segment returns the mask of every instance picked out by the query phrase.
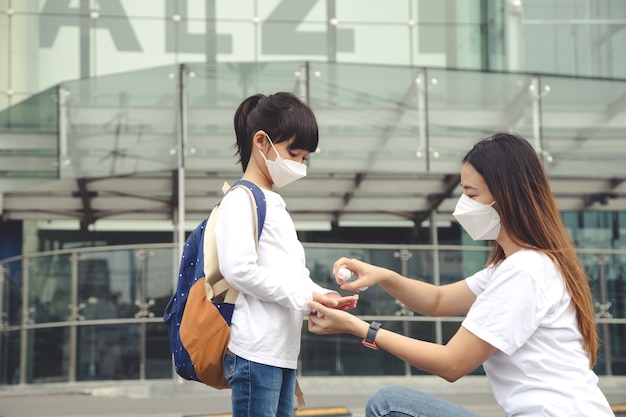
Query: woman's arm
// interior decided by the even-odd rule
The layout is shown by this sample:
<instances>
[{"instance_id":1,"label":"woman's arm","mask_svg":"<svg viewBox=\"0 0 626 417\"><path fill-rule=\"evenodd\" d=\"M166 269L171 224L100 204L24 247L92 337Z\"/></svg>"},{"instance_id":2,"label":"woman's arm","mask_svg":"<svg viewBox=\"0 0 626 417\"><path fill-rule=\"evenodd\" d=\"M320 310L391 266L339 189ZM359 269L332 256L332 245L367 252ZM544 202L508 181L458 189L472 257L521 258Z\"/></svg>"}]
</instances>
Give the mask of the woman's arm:
<instances>
[{"instance_id":1,"label":"woman's arm","mask_svg":"<svg viewBox=\"0 0 626 417\"><path fill-rule=\"evenodd\" d=\"M375 341L378 346L399 358L422 370L441 377L451 382L456 380L474 370L496 351L494 347L477 337L461 326L451 340L445 345L441 345L414 339L383 329L378 330ZM370 327L368 323L346 312L328 308L316 302L311 302L310 306L315 312L309 315L308 326L310 332L318 334L325 334L348 333L364 339Z\"/></svg>"},{"instance_id":2,"label":"woman's arm","mask_svg":"<svg viewBox=\"0 0 626 417\"><path fill-rule=\"evenodd\" d=\"M437 286L421 281L407 278L391 270L366 263L355 259L341 258L333 264L335 273L342 266L354 271L360 278L350 283L341 285L342 289L358 292L358 287L370 286L377 284L392 296L400 301L410 309L424 315L433 316L453 316L466 314L476 298L464 280L455 283L442 286Z\"/></svg>"}]
</instances>

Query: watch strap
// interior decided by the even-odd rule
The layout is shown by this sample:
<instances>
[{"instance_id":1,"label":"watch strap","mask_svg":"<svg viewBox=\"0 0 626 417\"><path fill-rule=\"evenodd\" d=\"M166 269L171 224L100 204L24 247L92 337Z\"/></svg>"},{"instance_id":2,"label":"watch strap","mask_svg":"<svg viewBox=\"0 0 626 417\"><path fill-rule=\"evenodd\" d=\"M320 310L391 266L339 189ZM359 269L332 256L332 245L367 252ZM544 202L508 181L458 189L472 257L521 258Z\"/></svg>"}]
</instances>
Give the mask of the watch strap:
<instances>
[{"instance_id":1,"label":"watch strap","mask_svg":"<svg viewBox=\"0 0 626 417\"><path fill-rule=\"evenodd\" d=\"M375 350L379 349L375 341L376 335L378 331L381 327L381 324L377 322L373 321L372 323L371 321L366 337L362 340L362 344L367 347Z\"/></svg>"}]
</instances>

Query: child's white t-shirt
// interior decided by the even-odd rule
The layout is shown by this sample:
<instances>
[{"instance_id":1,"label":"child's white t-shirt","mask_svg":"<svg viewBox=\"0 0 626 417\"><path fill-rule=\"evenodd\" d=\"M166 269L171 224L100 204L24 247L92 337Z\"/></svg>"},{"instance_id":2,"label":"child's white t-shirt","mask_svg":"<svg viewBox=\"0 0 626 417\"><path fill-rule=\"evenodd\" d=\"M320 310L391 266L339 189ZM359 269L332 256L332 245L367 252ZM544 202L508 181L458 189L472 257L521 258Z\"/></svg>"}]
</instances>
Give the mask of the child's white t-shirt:
<instances>
[{"instance_id":1,"label":"child's white t-shirt","mask_svg":"<svg viewBox=\"0 0 626 417\"><path fill-rule=\"evenodd\" d=\"M497 265L488 267L466 279L468 286L477 297L462 324L467 330L498 349L483 365L497 402L510 416L593 417L614 416L608 402L597 386L598 377L589 367L589 358L583 347L583 340L578 328L575 310L563 279L551 259L540 251L520 250Z\"/></svg>"},{"instance_id":2,"label":"child's white t-shirt","mask_svg":"<svg viewBox=\"0 0 626 417\"><path fill-rule=\"evenodd\" d=\"M263 190L266 202L266 216L257 251L255 247L253 216L251 200L246 190L239 188L231 191L225 196L218 211L215 230L220 270L229 283L240 292L236 301L231 326L230 350L237 355L254 362L283 368L296 369L299 351L303 319L310 310L308 304L314 291L322 294L332 292L313 282L305 265L305 253L283 199L279 194L268 190Z\"/></svg>"}]
</instances>

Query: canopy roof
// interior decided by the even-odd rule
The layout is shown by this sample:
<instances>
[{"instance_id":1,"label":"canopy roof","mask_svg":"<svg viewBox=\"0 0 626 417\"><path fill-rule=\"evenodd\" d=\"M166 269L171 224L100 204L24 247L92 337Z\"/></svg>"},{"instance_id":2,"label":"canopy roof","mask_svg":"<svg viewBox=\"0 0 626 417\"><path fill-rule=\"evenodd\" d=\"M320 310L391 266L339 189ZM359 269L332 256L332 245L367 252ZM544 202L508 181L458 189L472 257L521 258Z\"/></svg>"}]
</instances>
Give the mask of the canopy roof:
<instances>
[{"instance_id":1,"label":"canopy roof","mask_svg":"<svg viewBox=\"0 0 626 417\"><path fill-rule=\"evenodd\" d=\"M3 219L41 220L78 219L85 226L103 219L199 221L219 198L223 181L233 182L243 174L235 156L232 120L237 104L250 94L292 91L311 105L320 126L320 146L311 159L308 177L280 190L296 222L405 222L416 225L435 213L438 219L448 220L461 190L459 186L460 160L477 140L498 131L516 132L529 140L542 157L561 211L605 210L626 211L626 80L577 78L518 73L492 73L426 68L299 62L270 63L185 64L62 83L0 113L0 185ZM176 214L180 206L184 217Z\"/></svg>"}]
</instances>

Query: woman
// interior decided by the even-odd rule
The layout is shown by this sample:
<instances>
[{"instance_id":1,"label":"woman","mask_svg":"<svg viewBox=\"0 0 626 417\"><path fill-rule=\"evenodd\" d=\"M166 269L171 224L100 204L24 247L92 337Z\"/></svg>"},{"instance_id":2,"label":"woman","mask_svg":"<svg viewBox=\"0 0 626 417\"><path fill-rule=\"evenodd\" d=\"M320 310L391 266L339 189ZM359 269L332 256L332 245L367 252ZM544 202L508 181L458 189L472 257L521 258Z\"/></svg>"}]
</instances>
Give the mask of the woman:
<instances>
[{"instance_id":1,"label":"woman","mask_svg":"<svg viewBox=\"0 0 626 417\"><path fill-rule=\"evenodd\" d=\"M479 142L464 158L461 173L462 194L453 215L474 240L496 240L486 268L463 280L449 285L437 286L404 277L392 271L352 259L338 259L333 268L348 267L360 278L341 287L353 291L360 287L376 284L416 312L431 316L466 315L456 334L444 345L417 340L375 327L345 312L334 311L314 302L309 303L317 313L309 315L309 330L319 334L348 333L365 338L372 347L379 346L416 367L452 382L483 365L497 402L509 416L593 417L614 416L607 401L597 386L597 377L592 369L596 361L598 345L590 287L558 212L545 171L535 151L524 138L502 132ZM371 397L366 408L366 416L477 416L472 412L432 396L401 387L385 387Z\"/></svg>"},{"instance_id":2,"label":"woman","mask_svg":"<svg viewBox=\"0 0 626 417\"><path fill-rule=\"evenodd\" d=\"M348 309L355 308L358 296L341 297L335 292L321 287L313 282L305 265L304 249L298 239L295 227L282 197L274 190L306 176L306 162L310 152L316 149L318 142L318 128L315 116L309 107L291 93L280 92L268 96L257 94L246 98L236 110L234 120L237 150L244 173L242 179L252 182L262 190L266 200L266 213L262 232L256 249L253 228L253 208L246 190L241 188L230 191L222 200L216 220L216 242L221 272L230 285L239 291L231 324L231 337L224 363L225 377L232 390L232 412L234 417L293 417L297 361L300 349L300 337L303 320L309 312L308 302L313 300L333 308Z\"/></svg>"}]
</instances>

